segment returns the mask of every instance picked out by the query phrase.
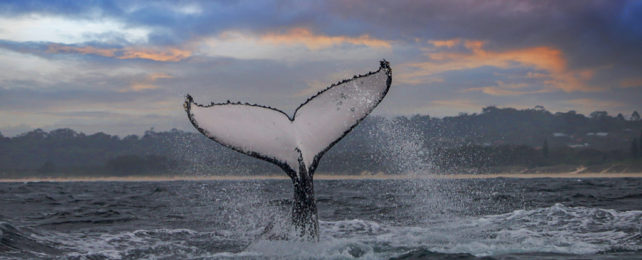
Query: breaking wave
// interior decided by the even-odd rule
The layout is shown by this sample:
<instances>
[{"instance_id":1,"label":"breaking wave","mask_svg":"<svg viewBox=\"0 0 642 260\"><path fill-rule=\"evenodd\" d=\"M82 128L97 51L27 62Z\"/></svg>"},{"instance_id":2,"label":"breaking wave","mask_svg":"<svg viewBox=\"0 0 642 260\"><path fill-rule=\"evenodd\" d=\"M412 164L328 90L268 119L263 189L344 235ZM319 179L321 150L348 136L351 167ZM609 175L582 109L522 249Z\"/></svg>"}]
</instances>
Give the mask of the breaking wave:
<instances>
[{"instance_id":1,"label":"breaking wave","mask_svg":"<svg viewBox=\"0 0 642 260\"><path fill-rule=\"evenodd\" d=\"M561 204L556 204L550 207L527 210L516 210L509 213L438 221L426 226L398 227L360 219L337 221L321 222L321 243L299 243L295 245L288 241L271 241L261 240L255 242L239 253L223 252L216 256L237 257L259 256L278 257L313 257L335 258L356 257L377 258L430 256L439 258L441 256L477 257L493 255L557 253L562 254L585 255L616 251L642 251L642 211L619 211L606 209L579 207L568 207Z\"/></svg>"}]
</instances>

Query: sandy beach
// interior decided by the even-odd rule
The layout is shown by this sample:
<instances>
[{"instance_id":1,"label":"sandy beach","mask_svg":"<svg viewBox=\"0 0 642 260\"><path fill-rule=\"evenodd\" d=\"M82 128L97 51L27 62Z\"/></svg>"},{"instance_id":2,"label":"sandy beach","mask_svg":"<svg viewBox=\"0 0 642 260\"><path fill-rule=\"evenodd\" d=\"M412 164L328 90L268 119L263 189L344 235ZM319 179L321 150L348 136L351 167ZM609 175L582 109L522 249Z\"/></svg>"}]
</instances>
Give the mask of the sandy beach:
<instances>
[{"instance_id":1,"label":"sandy beach","mask_svg":"<svg viewBox=\"0 0 642 260\"><path fill-rule=\"evenodd\" d=\"M319 173L315 177L316 180L365 180L369 179L376 180L426 179L478 179L501 178L520 178L524 179L531 178L642 178L642 173L571 173L534 173L530 174L518 173L478 174L455 174L441 175L433 174L429 175L407 174L398 175L376 174L348 175L335 175ZM203 176L144 176L122 177L72 177L66 178L62 177L42 178L14 178L0 179L0 182L102 182L116 181L123 182L172 181L228 181L251 180L287 180L289 178L283 174L276 174L272 175L246 176L217 175Z\"/></svg>"}]
</instances>

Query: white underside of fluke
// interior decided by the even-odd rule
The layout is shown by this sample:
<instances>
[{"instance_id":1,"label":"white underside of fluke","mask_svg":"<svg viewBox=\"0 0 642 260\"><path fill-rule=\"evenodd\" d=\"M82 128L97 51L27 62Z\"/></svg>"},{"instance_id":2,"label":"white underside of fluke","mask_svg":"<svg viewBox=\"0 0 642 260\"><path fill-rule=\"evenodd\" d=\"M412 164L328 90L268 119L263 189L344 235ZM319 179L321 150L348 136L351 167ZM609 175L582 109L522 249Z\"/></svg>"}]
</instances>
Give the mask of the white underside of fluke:
<instances>
[{"instance_id":1,"label":"white underside of fluke","mask_svg":"<svg viewBox=\"0 0 642 260\"><path fill-rule=\"evenodd\" d=\"M272 162L281 166L285 165L299 175L299 157L308 171L315 167L323 153L343 137L378 105L388 91L391 81L391 71L387 62L382 60L380 70L335 84L313 96L297 108L292 118L282 111L273 108L256 105L236 103L225 103L206 105L198 105L188 96L185 107L192 124L202 133L217 142L243 153Z\"/></svg>"}]
</instances>

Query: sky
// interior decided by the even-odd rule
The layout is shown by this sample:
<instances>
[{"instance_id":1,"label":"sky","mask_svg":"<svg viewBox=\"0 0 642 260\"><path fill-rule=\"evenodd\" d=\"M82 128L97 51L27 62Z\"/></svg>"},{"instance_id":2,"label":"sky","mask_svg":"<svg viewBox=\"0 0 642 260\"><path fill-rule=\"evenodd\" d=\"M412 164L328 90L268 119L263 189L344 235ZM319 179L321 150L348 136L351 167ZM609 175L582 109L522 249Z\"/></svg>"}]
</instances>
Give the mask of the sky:
<instances>
[{"instance_id":1,"label":"sky","mask_svg":"<svg viewBox=\"0 0 642 260\"><path fill-rule=\"evenodd\" d=\"M642 1L574 1L403 1L259 1L51 1L0 1L0 134L11 136L36 128L46 129L69 128L87 133L103 132L117 135L142 134L145 130L192 129L182 107L185 95L189 93L200 103L238 101L269 105L290 113L310 96L335 82L377 69L381 58L389 61L393 71L392 88L374 114L386 116L424 114L439 117L478 112L489 105L526 109L540 105L553 112L575 111L586 114L604 109L612 115L622 113L627 119L634 110L642 111Z\"/></svg>"}]
</instances>

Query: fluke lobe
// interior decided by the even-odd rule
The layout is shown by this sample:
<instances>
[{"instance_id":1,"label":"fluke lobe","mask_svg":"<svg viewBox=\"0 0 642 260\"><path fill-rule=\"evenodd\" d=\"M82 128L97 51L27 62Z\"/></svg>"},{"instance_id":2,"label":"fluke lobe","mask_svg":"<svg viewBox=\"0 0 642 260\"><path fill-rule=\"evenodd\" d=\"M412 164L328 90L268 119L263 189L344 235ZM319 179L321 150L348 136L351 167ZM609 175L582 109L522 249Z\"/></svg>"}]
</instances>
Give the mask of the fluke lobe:
<instances>
[{"instance_id":1,"label":"fluke lobe","mask_svg":"<svg viewBox=\"0 0 642 260\"><path fill-rule=\"evenodd\" d=\"M336 83L312 96L297 108L291 117L283 111L270 107L238 102L214 103L203 105L196 103L190 95L186 96L184 107L193 126L209 138L231 149L275 164L285 171L292 180L294 188L294 201L292 211L292 220L298 234L305 239L318 240L318 218L313 186L313 176L321 158L331 147L347 134L373 110L383 99L391 86L392 72L389 63L383 59L378 70Z\"/></svg>"}]
</instances>

